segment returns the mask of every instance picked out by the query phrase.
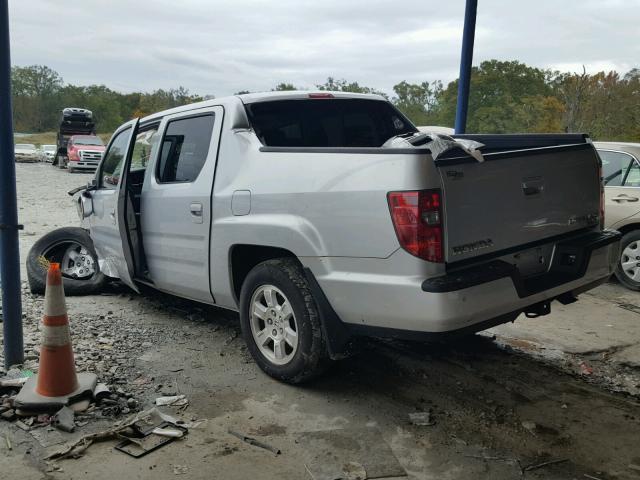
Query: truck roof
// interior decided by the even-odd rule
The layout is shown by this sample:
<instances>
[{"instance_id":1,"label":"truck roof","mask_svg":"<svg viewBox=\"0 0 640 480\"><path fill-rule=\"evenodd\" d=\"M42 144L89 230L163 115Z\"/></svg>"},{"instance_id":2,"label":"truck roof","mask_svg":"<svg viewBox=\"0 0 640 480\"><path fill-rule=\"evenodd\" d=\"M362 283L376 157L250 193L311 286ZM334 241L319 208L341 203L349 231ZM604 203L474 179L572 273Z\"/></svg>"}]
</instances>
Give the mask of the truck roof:
<instances>
[{"instance_id":1,"label":"truck roof","mask_svg":"<svg viewBox=\"0 0 640 480\"><path fill-rule=\"evenodd\" d=\"M248 104L265 101L289 99L308 99L312 95L316 95L322 98L322 96L331 96L335 98L344 98L365 99L386 101L386 99L380 95L374 94L365 94L345 92L329 91L284 91L266 92L243 94L238 96L244 104Z\"/></svg>"},{"instance_id":2,"label":"truck roof","mask_svg":"<svg viewBox=\"0 0 640 480\"><path fill-rule=\"evenodd\" d=\"M140 120L141 123L146 123L150 121L157 120L165 116L192 110L214 106L222 106L228 109L231 113L234 120L233 124L235 128L249 125L243 107L246 104L276 100L297 99L308 99L312 95L325 96L330 95L334 98L355 99L365 99L381 101L387 101L383 96L375 94L365 94L345 92L311 90L309 91L277 91L245 94L228 96L194 103L154 113ZM242 120L238 123L239 118Z\"/></svg>"}]
</instances>

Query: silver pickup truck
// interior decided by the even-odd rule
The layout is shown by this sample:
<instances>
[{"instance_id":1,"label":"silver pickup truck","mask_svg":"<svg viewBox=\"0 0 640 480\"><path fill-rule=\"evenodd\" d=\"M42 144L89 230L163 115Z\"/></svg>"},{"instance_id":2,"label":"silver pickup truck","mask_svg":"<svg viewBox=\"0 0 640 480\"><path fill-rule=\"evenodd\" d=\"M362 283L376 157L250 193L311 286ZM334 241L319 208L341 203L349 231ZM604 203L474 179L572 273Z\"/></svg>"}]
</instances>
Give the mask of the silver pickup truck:
<instances>
[{"instance_id":1,"label":"silver pickup truck","mask_svg":"<svg viewBox=\"0 0 640 480\"><path fill-rule=\"evenodd\" d=\"M587 135L470 135L447 137L418 131L394 106L380 96L325 92L273 92L228 97L180 107L126 123L114 133L93 182L77 194L83 229L63 229L34 247L36 253L61 261L68 292L85 293L99 289L106 277L117 278L136 291L144 284L160 291L239 312L242 331L252 356L265 372L286 382L301 382L319 373L333 359L343 357L353 336L365 335L421 339L441 334L477 331L512 320L522 313L532 317L548 314L553 299L566 304L576 301L576 295L607 280L618 265L619 233L604 230L600 160ZM42 290L42 275L34 264L28 270L32 290Z\"/></svg>"}]
</instances>

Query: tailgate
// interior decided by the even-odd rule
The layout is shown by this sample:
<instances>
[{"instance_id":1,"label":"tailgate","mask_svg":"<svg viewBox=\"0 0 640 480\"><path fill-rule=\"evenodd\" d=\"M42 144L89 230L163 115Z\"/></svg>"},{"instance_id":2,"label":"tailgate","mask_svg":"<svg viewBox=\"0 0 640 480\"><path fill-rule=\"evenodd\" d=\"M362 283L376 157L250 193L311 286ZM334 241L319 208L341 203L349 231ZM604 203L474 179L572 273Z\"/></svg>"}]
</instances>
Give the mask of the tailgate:
<instances>
[{"instance_id":1,"label":"tailgate","mask_svg":"<svg viewBox=\"0 0 640 480\"><path fill-rule=\"evenodd\" d=\"M443 183L445 227L446 261L450 263L521 246L595 225L599 223L600 196L599 159L591 143L578 144L507 151L484 154L485 161L480 163L468 157L443 159L435 161Z\"/></svg>"}]
</instances>

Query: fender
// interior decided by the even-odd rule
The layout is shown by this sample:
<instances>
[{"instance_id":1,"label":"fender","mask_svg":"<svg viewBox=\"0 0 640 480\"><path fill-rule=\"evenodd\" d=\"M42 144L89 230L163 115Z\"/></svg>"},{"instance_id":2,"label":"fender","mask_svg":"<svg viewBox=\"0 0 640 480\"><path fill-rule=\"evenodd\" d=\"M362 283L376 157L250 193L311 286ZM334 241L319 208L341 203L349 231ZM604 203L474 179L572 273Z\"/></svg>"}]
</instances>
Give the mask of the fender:
<instances>
[{"instance_id":1,"label":"fender","mask_svg":"<svg viewBox=\"0 0 640 480\"><path fill-rule=\"evenodd\" d=\"M238 244L255 245L278 248L285 248L299 258L304 257L321 257L327 255L327 249L316 228L307 220L297 215L279 214L252 214L244 216L226 216L215 220L212 227L212 239L210 247L211 269L210 274L212 290L219 306L236 310L237 308L229 270L229 253L233 246Z\"/></svg>"}]
</instances>

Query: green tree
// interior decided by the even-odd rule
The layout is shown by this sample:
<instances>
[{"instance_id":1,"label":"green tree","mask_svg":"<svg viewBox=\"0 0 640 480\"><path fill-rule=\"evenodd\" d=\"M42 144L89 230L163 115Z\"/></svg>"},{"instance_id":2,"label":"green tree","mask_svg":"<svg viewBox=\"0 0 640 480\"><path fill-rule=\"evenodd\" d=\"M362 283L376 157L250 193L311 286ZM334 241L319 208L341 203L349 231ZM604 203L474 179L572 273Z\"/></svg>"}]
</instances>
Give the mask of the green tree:
<instances>
[{"instance_id":1,"label":"green tree","mask_svg":"<svg viewBox=\"0 0 640 480\"><path fill-rule=\"evenodd\" d=\"M203 100L199 96L189 94L189 91L183 87L179 87L175 89L168 90L160 89L154 91L150 93L144 93L140 94L140 99L137 107L132 116L142 117L152 113Z\"/></svg>"},{"instance_id":2,"label":"green tree","mask_svg":"<svg viewBox=\"0 0 640 480\"><path fill-rule=\"evenodd\" d=\"M16 130L24 130L43 131L50 128L56 122L57 116L55 111L56 97L63 83L62 79L58 73L46 66L40 65L32 65L32 66L12 68L12 81L14 112L14 121Z\"/></svg>"},{"instance_id":3,"label":"green tree","mask_svg":"<svg viewBox=\"0 0 640 480\"><path fill-rule=\"evenodd\" d=\"M590 133L594 139L640 141L640 70L636 68L624 74L617 72L599 72L595 74L553 72L529 66L517 61L489 60L472 69L470 104L467 128L469 132L495 133L520 132L552 132L565 131ZM102 85L81 86L65 84L58 73L46 66L33 65L12 68L14 123L17 131L36 132L57 129L61 109L65 107L88 108L94 112L98 131L110 131L129 119L202 100L200 96L191 94L185 87L144 92L120 93ZM393 103L418 125L454 125L458 83L457 79L444 87L439 81L414 83L401 82L394 86ZM316 86L321 90L327 90L358 93L383 93L373 88L329 76L324 83ZM280 91L295 89L293 83L281 82L273 90Z\"/></svg>"},{"instance_id":4,"label":"green tree","mask_svg":"<svg viewBox=\"0 0 640 480\"><path fill-rule=\"evenodd\" d=\"M328 77L325 83L316 85L319 90L326 91L334 91L369 94L377 94L386 97L388 96L384 93L373 88L359 85L358 82L348 82L344 79L336 79L332 77Z\"/></svg>"},{"instance_id":5,"label":"green tree","mask_svg":"<svg viewBox=\"0 0 640 480\"><path fill-rule=\"evenodd\" d=\"M299 90L293 84L289 83L286 83L282 82L284 83L280 83L271 91L292 91Z\"/></svg>"},{"instance_id":6,"label":"green tree","mask_svg":"<svg viewBox=\"0 0 640 480\"><path fill-rule=\"evenodd\" d=\"M557 95L565 105L563 124L566 131L589 133L594 139L607 140L627 140L636 141L640 140L640 73L639 69L634 69L623 76L616 72L599 72L589 76L584 70L582 74L557 73L553 83Z\"/></svg>"},{"instance_id":7,"label":"green tree","mask_svg":"<svg viewBox=\"0 0 640 480\"><path fill-rule=\"evenodd\" d=\"M554 108L551 102L545 103L545 99L553 94L550 82L550 72L523 64L517 61L507 61L489 60L472 69L467 127L468 132L496 133L525 132L533 125L543 125L535 115L548 115L547 108ZM454 123L457 98L458 80L448 84L441 96L441 120L450 126Z\"/></svg>"},{"instance_id":8,"label":"green tree","mask_svg":"<svg viewBox=\"0 0 640 480\"><path fill-rule=\"evenodd\" d=\"M439 123L439 98L442 94L443 87L441 81L428 82L424 82L417 84L411 84L405 81L403 81L393 87L396 96L392 98L393 104L399 109L416 125L433 125Z\"/></svg>"}]
</instances>

